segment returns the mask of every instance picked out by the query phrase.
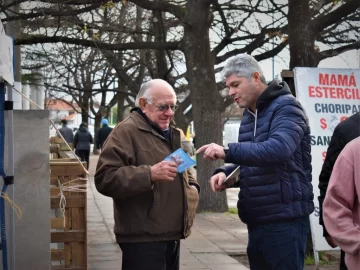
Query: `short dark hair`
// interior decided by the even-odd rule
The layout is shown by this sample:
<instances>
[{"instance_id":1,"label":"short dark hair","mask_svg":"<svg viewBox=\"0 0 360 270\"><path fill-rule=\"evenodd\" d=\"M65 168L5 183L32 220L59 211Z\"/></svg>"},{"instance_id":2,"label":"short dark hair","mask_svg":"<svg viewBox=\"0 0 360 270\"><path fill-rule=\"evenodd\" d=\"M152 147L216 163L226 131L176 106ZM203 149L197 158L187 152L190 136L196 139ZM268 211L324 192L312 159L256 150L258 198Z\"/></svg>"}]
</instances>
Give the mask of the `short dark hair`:
<instances>
[{"instance_id":1,"label":"short dark hair","mask_svg":"<svg viewBox=\"0 0 360 270\"><path fill-rule=\"evenodd\" d=\"M87 127L87 124L84 122L83 121L80 125L80 129L82 127Z\"/></svg>"},{"instance_id":2,"label":"short dark hair","mask_svg":"<svg viewBox=\"0 0 360 270\"><path fill-rule=\"evenodd\" d=\"M63 119L61 121L62 124L66 125L67 124L67 120Z\"/></svg>"}]
</instances>

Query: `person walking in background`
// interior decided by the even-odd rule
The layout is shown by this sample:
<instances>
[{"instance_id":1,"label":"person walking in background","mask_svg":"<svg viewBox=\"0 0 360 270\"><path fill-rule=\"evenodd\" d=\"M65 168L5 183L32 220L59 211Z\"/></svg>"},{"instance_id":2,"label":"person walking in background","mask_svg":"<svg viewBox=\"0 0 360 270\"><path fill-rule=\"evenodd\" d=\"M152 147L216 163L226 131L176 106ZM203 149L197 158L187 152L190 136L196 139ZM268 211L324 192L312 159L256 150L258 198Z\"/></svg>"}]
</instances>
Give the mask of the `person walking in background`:
<instances>
[{"instance_id":1,"label":"person walking in background","mask_svg":"<svg viewBox=\"0 0 360 270\"><path fill-rule=\"evenodd\" d=\"M321 172L319 178L319 184L320 196L318 197L319 203L319 211L320 209L319 222L323 229L323 235L329 245L333 248L337 246L334 242L329 234L323 221L323 202L325 198L328 186L333 169L335 163L339 155L346 145L351 141L356 138L360 136L360 113L356 113L338 124L335 129L328 147L325 160L323 164ZM347 270L347 267L345 263L345 254L343 250L341 250L340 265L339 270Z\"/></svg>"},{"instance_id":2,"label":"person walking in background","mask_svg":"<svg viewBox=\"0 0 360 270\"><path fill-rule=\"evenodd\" d=\"M187 140L187 139L182 129L178 128L177 129L179 130L181 137L181 146L185 153L186 153L191 157L193 157L195 153L195 150L193 145L191 141Z\"/></svg>"},{"instance_id":3,"label":"person walking in background","mask_svg":"<svg viewBox=\"0 0 360 270\"><path fill-rule=\"evenodd\" d=\"M224 181L232 172L240 167L240 189L238 205L239 218L248 226L249 240L247 250L251 270L303 270L307 238L310 228L309 216L314 209L312 185L311 148L311 142L310 129L306 115L302 107L292 94L286 83L275 80L267 85L263 72L258 63L252 56L245 54L240 54L228 60L223 70L223 75L229 90L229 94L240 107L245 109L239 132L238 142L230 143L226 152L222 146L213 143L199 147L196 153L204 152L204 159L212 160L223 159L227 163L233 163L216 170L210 180L210 184L213 191L221 191L234 185L235 178Z\"/></svg>"},{"instance_id":4,"label":"person walking in background","mask_svg":"<svg viewBox=\"0 0 360 270\"><path fill-rule=\"evenodd\" d=\"M113 129L112 128L108 126L108 120L105 118L103 118L101 122L102 126L98 131L97 136L96 145L97 149L102 149L104 143Z\"/></svg>"},{"instance_id":5,"label":"person walking in background","mask_svg":"<svg viewBox=\"0 0 360 270\"><path fill-rule=\"evenodd\" d=\"M358 270L360 267L360 182L360 138L356 138L347 144L336 160L334 167L332 171L323 206L323 220L327 231L331 237L331 241L335 246L339 246L345 253L345 264L349 270ZM360 128L358 126L353 128Z\"/></svg>"},{"instance_id":6,"label":"person walking in background","mask_svg":"<svg viewBox=\"0 0 360 270\"><path fill-rule=\"evenodd\" d=\"M187 139L182 129L178 128L177 128L180 132L181 142L181 146L185 153L186 153L192 158L194 158L195 152L194 146L193 145L191 141L187 140ZM193 166L188 169L195 178L197 178L196 170L196 166Z\"/></svg>"},{"instance_id":7,"label":"person walking in background","mask_svg":"<svg viewBox=\"0 0 360 270\"><path fill-rule=\"evenodd\" d=\"M74 139L74 148L76 151L75 153L77 154L81 161L85 161L87 164L87 168L89 168L90 147L90 144L94 143L93 142L93 138L90 132L88 131L86 123L81 123L79 127L79 129L76 133Z\"/></svg>"},{"instance_id":8,"label":"person walking in background","mask_svg":"<svg viewBox=\"0 0 360 270\"><path fill-rule=\"evenodd\" d=\"M166 81L159 79L154 79L143 84L135 101L137 107L131 110L130 116L116 126L108 138L99 157L95 178L95 186L100 193L113 199L115 224L114 229L116 240L122 251L122 270L178 270L180 257L180 239L184 239L190 235L199 198L200 186L188 170L181 173L177 172L177 163L163 160L181 146L180 132L171 125L176 109L176 94L172 87Z\"/></svg>"},{"instance_id":9,"label":"person walking in background","mask_svg":"<svg viewBox=\"0 0 360 270\"><path fill-rule=\"evenodd\" d=\"M62 126L59 130L60 133L67 143L73 143L74 138L73 131L72 132L71 128L67 127L67 120L63 119L61 120Z\"/></svg>"}]
</instances>

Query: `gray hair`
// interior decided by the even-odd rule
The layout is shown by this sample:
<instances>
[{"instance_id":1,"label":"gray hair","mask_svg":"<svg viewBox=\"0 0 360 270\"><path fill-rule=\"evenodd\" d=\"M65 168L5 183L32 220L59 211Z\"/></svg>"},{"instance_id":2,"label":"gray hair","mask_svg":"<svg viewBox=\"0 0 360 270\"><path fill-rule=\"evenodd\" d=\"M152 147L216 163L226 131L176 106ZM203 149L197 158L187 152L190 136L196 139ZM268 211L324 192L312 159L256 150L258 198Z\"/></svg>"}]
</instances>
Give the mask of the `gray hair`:
<instances>
[{"instance_id":1,"label":"gray hair","mask_svg":"<svg viewBox=\"0 0 360 270\"><path fill-rule=\"evenodd\" d=\"M150 103L152 102L152 96L150 92L151 91L149 91L153 84L153 81L150 81L143 83L136 97L135 104L136 107L140 106L139 105L139 100L141 97L145 99Z\"/></svg>"},{"instance_id":2,"label":"gray hair","mask_svg":"<svg viewBox=\"0 0 360 270\"><path fill-rule=\"evenodd\" d=\"M254 72L258 72L260 75L261 83L262 81L265 85L266 84L266 80L262 70L259 64L255 59L255 58L245 53L244 54L240 54L232 57L228 59L222 71L222 76L225 78L229 77L230 75L234 74L239 77L245 77L249 79L247 80L251 80L251 78Z\"/></svg>"}]
</instances>

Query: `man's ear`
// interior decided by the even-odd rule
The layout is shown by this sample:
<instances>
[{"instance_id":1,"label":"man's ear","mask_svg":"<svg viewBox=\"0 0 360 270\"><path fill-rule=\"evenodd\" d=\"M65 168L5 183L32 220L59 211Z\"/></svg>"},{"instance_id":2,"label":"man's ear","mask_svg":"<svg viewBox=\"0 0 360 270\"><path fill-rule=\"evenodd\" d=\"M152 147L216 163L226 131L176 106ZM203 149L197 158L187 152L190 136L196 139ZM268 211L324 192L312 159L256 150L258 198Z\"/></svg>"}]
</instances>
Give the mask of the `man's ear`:
<instances>
[{"instance_id":1,"label":"man's ear","mask_svg":"<svg viewBox=\"0 0 360 270\"><path fill-rule=\"evenodd\" d=\"M144 108L146 104L146 100L144 98L140 98L139 101L139 106L141 109L145 109Z\"/></svg>"},{"instance_id":2,"label":"man's ear","mask_svg":"<svg viewBox=\"0 0 360 270\"><path fill-rule=\"evenodd\" d=\"M259 72L254 72L253 75L254 80L257 82L261 82L261 77Z\"/></svg>"}]
</instances>

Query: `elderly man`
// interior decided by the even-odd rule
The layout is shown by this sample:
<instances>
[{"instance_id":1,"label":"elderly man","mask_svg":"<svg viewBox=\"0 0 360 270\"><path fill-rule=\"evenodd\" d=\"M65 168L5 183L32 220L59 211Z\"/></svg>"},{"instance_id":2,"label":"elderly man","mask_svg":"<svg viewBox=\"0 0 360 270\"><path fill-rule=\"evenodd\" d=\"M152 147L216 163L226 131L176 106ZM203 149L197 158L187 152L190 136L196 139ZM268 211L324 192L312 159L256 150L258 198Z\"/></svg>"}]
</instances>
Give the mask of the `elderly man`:
<instances>
[{"instance_id":1,"label":"elderly man","mask_svg":"<svg viewBox=\"0 0 360 270\"><path fill-rule=\"evenodd\" d=\"M212 191L221 191L234 184L234 179L225 179L240 165L240 191L238 205L239 216L243 222L247 224L249 237L247 252L251 269L258 270L276 269L281 270L302 270L304 265L305 247L310 225L309 216L314 209L311 179L310 132L306 116L301 106L291 93L286 83L274 81L267 85L262 70L257 62L251 55L241 54L228 60L223 70L229 94L240 107L245 109L239 133L239 141L235 143L230 143L227 151L221 146L214 144L205 145L198 149L197 153L204 152L204 158L209 160L224 159L226 163L233 164L218 169L210 180Z\"/></svg>"},{"instance_id":2,"label":"elderly man","mask_svg":"<svg viewBox=\"0 0 360 270\"><path fill-rule=\"evenodd\" d=\"M123 253L122 270L162 269L173 270L179 269L180 240L189 236L199 198L198 192L201 188L189 172L177 173L177 163L163 160L171 153L181 147L180 132L170 124L176 109L176 96L172 87L166 82L160 79L154 79L142 85L136 100L136 108L132 110L130 116L114 128L102 150L97 166L95 177L95 184L98 191L104 195L113 198L115 222L114 230L116 238Z\"/></svg>"}]
</instances>

